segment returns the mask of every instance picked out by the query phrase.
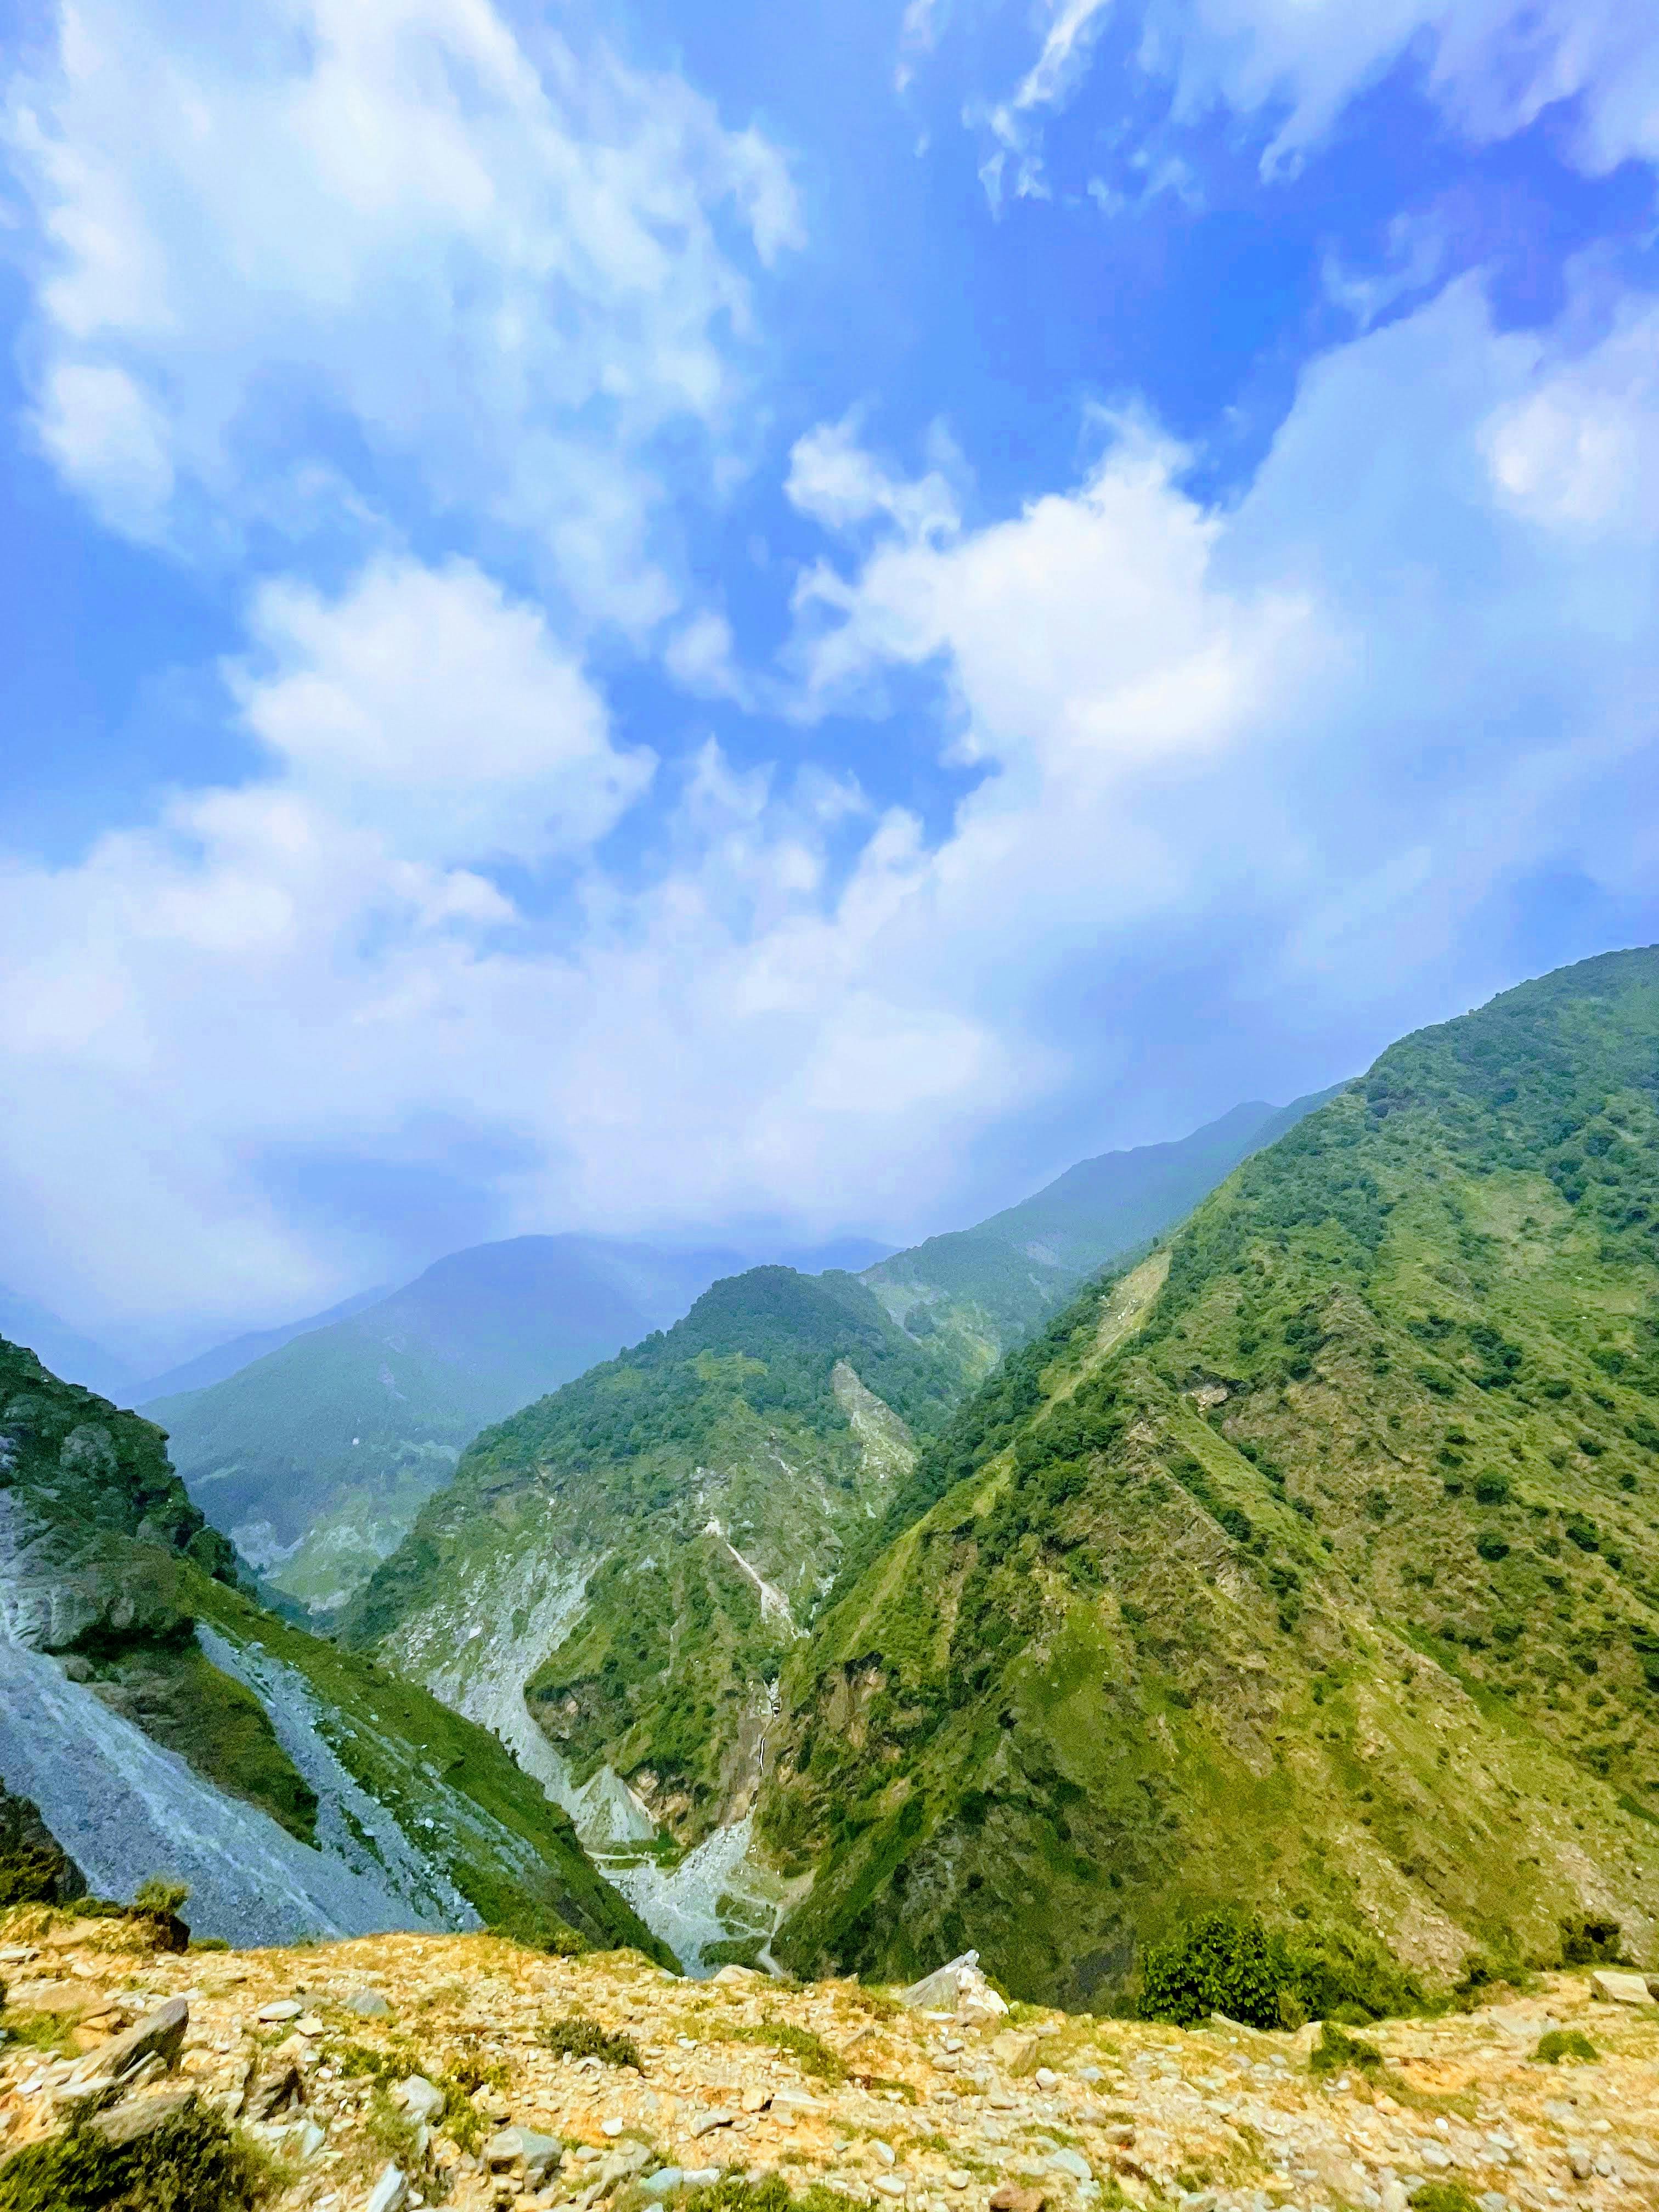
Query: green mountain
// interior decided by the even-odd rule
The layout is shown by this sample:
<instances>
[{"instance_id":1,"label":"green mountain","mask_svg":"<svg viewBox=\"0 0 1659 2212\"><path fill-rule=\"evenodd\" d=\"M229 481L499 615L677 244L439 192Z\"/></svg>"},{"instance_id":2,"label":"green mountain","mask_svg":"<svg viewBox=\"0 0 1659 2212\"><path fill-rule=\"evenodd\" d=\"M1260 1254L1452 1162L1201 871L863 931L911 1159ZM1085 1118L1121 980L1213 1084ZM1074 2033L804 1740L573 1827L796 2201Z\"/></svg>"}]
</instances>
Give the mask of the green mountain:
<instances>
[{"instance_id":1,"label":"green mountain","mask_svg":"<svg viewBox=\"0 0 1659 2212\"><path fill-rule=\"evenodd\" d=\"M1260 1102L1244 1104L1180 1140L1111 1152L1079 1163L1036 1194L968 1230L938 1236L864 1270L862 1277L902 1326L918 1339L936 1340L942 1352L976 1382L1103 1267L1141 1250L1173 1226L1253 1152L1268 1145L1332 1094L1324 1091L1278 1109Z\"/></svg>"},{"instance_id":2,"label":"green mountain","mask_svg":"<svg viewBox=\"0 0 1659 2212\"><path fill-rule=\"evenodd\" d=\"M448 1255L410 1285L362 1310L291 1338L211 1386L150 1401L143 1410L167 1431L175 1462L191 1495L214 1525L229 1535L271 1590L325 1618L339 1607L410 1528L424 1499L452 1476L462 1449L481 1428L677 1316L732 1258L720 1251L665 1251L611 1238L526 1237Z\"/></svg>"},{"instance_id":3,"label":"green mountain","mask_svg":"<svg viewBox=\"0 0 1659 2212\"><path fill-rule=\"evenodd\" d=\"M269 1328L246 1333L219 1344L144 1382L138 1394L140 1403L175 1398L225 1380L296 1338L349 1318L385 1299L390 1293L385 1285L351 1296L324 1311Z\"/></svg>"},{"instance_id":4,"label":"green mountain","mask_svg":"<svg viewBox=\"0 0 1659 2212\"><path fill-rule=\"evenodd\" d=\"M784 1877L811 1883L773 1943L790 1964L902 1978L970 1946L1018 1994L1104 2007L1133 1995L1146 1946L1213 1906L1248 1907L1327 1960L1329 1986L1360 2002L1410 1973L1443 1987L1478 1954L1499 1962L1554 1954L1562 1919L1587 1912L1618 1921L1634 1954L1653 1956L1659 1911L1659 950L1608 955L1507 993L1474 1015L1418 1033L1237 1172L1146 1261L1080 1294L930 1442L785 1673L757 1829Z\"/></svg>"},{"instance_id":5,"label":"green mountain","mask_svg":"<svg viewBox=\"0 0 1659 2212\"><path fill-rule=\"evenodd\" d=\"M123 1897L158 1872L191 1884L190 1919L198 1932L266 1942L379 1928L503 1924L599 1944L658 1947L585 1856L568 1824L494 1738L409 1685L270 1616L236 1586L233 1549L190 1502L155 1425L49 1373L30 1352L0 1340L0 1789L30 1809L5 1826L30 1865L44 1858L48 1837L98 1893ZM22 1865L0 1865L0 1891L15 1891Z\"/></svg>"},{"instance_id":6,"label":"green mountain","mask_svg":"<svg viewBox=\"0 0 1659 2212\"><path fill-rule=\"evenodd\" d=\"M652 1925L688 1959L764 1936L782 1894L749 1846L781 1665L835 1584L869 1558L914 1470L916 1439L936 1433L1003 1342L1018 1340L1103 1253L1141 1246L1188 1191L1208 1189L1247 1150L1300 1113L1246 1108L1183 1143L1091 1161L977 1233L938 1240L853 1276L764 1267L715 1285L683 1321L477 1438L407 1539L343 1615L343 1632L499 1734L563 1806ZM1041 1232L1051 1241L1039 1262L1014 1245Z\"/></svg>"},{"instance_id":7,"label":"green mountain","mask_svg":"<svg viewBox=\"0 0 1659 2212\"><path fill-rule=\"evenodd\" d=\"M833 1577L849 1536L877 1521L915 1460L911 1435L937 1430L960 1394L957 1377L890 1322L876 1297L851 1275L763 1267L714 1285L683 1320L480 1436L405 1541L345 1613L341 1632L499 1733L568 1807L594 1847L661 1842L671 1859L743 1826L755 1795L769 1721L769 1686ZM682 1925L667 1901L678 1947L725 1932L707 1917ZM646 1903L645 1874L619 1864L617 1876Z\"/></svg>"}]
</instances>

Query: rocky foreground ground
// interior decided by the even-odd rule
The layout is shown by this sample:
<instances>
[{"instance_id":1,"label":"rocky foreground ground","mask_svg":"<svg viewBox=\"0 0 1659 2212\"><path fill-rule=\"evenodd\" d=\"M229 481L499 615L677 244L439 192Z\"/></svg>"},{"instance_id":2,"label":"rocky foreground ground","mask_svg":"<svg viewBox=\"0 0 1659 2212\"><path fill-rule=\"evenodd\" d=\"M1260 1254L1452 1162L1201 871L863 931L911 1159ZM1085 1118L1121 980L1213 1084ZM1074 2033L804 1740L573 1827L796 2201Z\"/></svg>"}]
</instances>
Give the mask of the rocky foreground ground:
<instances>
[{"instance_id":1,"label":"rocky foreground ground","mask_svg":"<svg viewBox=\"0 0 1659 2212\"><path fill-rule=\"evenodd\" d=\"M277 2212L383 2212L420 2204L643 2207L727 2172L926 2212L1064 2212L1129 2203L1203 2212L1358 2207L1398 2212L1418 2197L1433 2212L1659 2207L1659 2008L1627 1984L1623 2003L1599 1999L1589 1974L1546 1976L1531 1993L1472 2013L1382 2024L1364 2033L1382 2061L1319 2074L1310 2065L1319 2031L1264 2034L1222 2021L1194 2032L1021 2008L982 2021L841 1981L794 1988L732 1967L710 1984L674 1978L629 1953L561 1960L487 1937L385 1936L282 1951L149 1953L128 1923L58 1918L36 1910L0 1918L0 1975L10 1986L0 2060L0 2196L7 2154L51 2135L78 2108L118 2139L194 2094L245 2128L276 2157ZM1596 2056L1543 2063L1537 2047L1555 2029L1588 2037Z\"/></svg>"}]
</instances>

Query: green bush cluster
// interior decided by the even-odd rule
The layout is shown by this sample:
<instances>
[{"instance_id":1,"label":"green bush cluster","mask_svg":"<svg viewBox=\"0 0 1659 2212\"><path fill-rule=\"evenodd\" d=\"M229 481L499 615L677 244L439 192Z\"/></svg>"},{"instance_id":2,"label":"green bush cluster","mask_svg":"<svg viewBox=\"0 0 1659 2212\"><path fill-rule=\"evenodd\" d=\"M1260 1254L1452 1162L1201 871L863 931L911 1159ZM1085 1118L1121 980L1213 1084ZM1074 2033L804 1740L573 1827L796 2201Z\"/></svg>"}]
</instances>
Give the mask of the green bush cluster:
<instances>
[{"instance_id":1,"label":"green bush cluster","mask_svg":"<svg viewBox=\"0 0 1659 2212\"><path fill-rule=\"evenodd\" d=\"M607 2032L597 2022L584 2015L574 2014L545 2023L538 2031L538 2040L550 2051L576 2059L591 2056L612 2067L630 2066L643 2072L641 2057L633 2039L625 2033Z\"/></svg>"},{"instance_id":2,"label":"green bush cluster","mask_svg":"<svg viewBox=\"0 0 1659 2212\"><path fill-rule=\"evenodd\" d=\"M1294 2027L1311 2017L1356 2022L1403 2012L1422 2002L1422 1991L1414 1979L1377 1947L1334 1931L1322 1937L1291 1936L1267 1929L1257 1917L1225 1910L1203 1916L1146 1950L1142 1968L1139 2016L1189 2026L1215 2012L1261 2029Z\"/></svg>"},{"instance_id":3,"label":"green bush cluster","mask_svg":"<svg viewBox=\"0 0 1659 2212\"><path fill-rule=\"evenodd\" d=\"M781 2175L773 2174L755 2184L736 2172L725 2174L720 2181L693 2190L685 2200L685 2212L851 2212L859 2201L821 2184L811 2184L799 2197L793 2195Z\"/></svg>"},{"instance_id":4,"label":"green bush cluster","mask_svg":"<svg viewBox=\"0 0 1659 2212\"><path fill-rule=\"evenodd\" d=\"M814 2032L768 2017L760 2023L750 2024L736 2031L736 2039L787 2052L795 2058L804 2074L834 2086L846 2081L847 2068L836 2051Z\"/></svg>"},{"instance_id":5,"label":"green bush cluster","mask_svg":"<svg viewBox=\"0 0 1659 2212\"><path fill-rule=\"evenodd\" d=\"M1355 2071L1371 2076L1381 2071L1384 2062L1377 2046L1349 2035L1344 2029L1328 2021L1322 2024L1320 2041L1310 2056L1310 2069L1316 2076Z\"/></svg>"},{"instance_id":6,"label":"green bush cluster","mask_svg":"<svg viewBox=\"0 0 1659 2212\"><path fill-rule=\"evenodd\" d=\"M1621 1957L1621 1923L1607 1916L1579 1915L1563 1919L1559 1923L1563 1964L1569 1966L1617 1964Z\"/></svg>"},{"instance_id":7,"label":"green bush cluster","mask_svg":"<svg viewBox=\"0 0 1659 2212\"><path fill-rule=\"evenodd\" d=\"M1578 2030L1558 2030L1547 2031L1540 2039L1534 2055L1534 2063L1553 2065L1564 2063L1589 2063L1596 2062L1600 2055L1589 2038Z\"/></svg>"},{"instance_id":8,"label":"green bush cluster","mask_svg":"<svg viewBox=\"0 0 1659 2212\"><path fill-rule=\"evenodd\" d=\"M129 2144L112 2144L87 2123L16 2152L0 2165L0 2212L249 2212L270 2191L275 2179L270 2161L247 2138L192 2098L176 2115Z\"/></svg>"}]
</instances>

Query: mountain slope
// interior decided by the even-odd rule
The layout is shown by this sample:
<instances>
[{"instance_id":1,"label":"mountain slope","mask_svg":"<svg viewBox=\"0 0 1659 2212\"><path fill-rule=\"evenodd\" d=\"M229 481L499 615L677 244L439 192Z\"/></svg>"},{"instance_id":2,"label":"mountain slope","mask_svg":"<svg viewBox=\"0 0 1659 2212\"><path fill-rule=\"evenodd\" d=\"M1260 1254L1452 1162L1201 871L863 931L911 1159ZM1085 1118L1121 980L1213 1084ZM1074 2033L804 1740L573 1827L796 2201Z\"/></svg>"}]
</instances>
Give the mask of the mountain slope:
<instances>
[{"instance_id":1,"label":"mountain slope","mask_svg":"<svg viewBox=\"0 0 1659 2212\"><path fill-rule=\"evenodd\" d=\"M207 1388L237 1373L258 1359L300 1337L351 1317L383 1300L388 1294L386 1285L353 1295L325 1310L289 1323L247 1333L213 1346L184 1363L151 1378L142 1386L141 1401L152 1403Z\"/></svg>"},{"instance_id":2,"label":"mountain slope","mask_svg":"<svg viewBox=\"0 0 1659 2212\"><path fill-rule=\"evenodd\" d=\"M790 1963L898 1977L974 1944L1012 1990L1105 2005L1133 1987L1144 1945L1208 1905L1242 1902L1321 1942L1356 1993L1389 1980L1376 1944L1428 1982L1455 1979L1468 1954L1549 1954L1562 1916L1591 1910L1619 1920L1638 1955L1654 1942L1659 1889L1659 952L1597 959L1505 994L1476 1014L1403 1040L1358 1082L1245 1164L1148 1261L1078 1300L970 1401L891 1503L886 1540L791 1657L758 1827L787 1874L815 1877L774 1944Z\"/></svg>"},{"instance_id":3,"label":"mountain slope","mask_svg":"<svg viewBox=\"0 0 1659 2212\"><path fill-rule=\"evenodd\" d=\"M481 1436L398 1551L379 1569L342 1623L346 1640L374 1650L458 1708L495 1727L577 1814L592 1843L643 1844L657 1833L677 1851L714 1844L748 1815L769 1723L769 1686L835 1574L848 1534L878 1516L914 1458L910 1431L936 1429L954 1401L954 1378L890 1322L877 1299L852 1277L763 1267L716 1284L678 1323Z\"/></svg>"},{"instance_id":4,"label":"mountain slope","mask_svg":"<svg viewBox=\"0 0 1659 2212\"><path fill-rule=\"evenodd\" d=\"M863 1271L862 1279L913 1336L933 1340L975 1382L1102 1267L1142 1249L1180 1220L1252 1152L1269 1144L1332 1094L1321 1092L1279 1109L1258 1102L1240 1106L1182 1139L1102 1155L1079 1164L1032 1196L966 1231L940 1235Z\"/></svg>"},{"instance_id":5,"label":"mountain slope","mask_svg":"<svg viewBox=\"0 0 1659 2212\"><path fill-rule=\"evenodd\" d=\"M606 1945L652 1939L585 1858L569 1827L493 1738L415 1690L270 1617L234 1586L232 1548L190 1503L154 1425L49 1374L28 1352L0 1340L0 1784L37 1807L45 1826L97 1892L124 1896L155 1872L189 1881L198 1932L274 1941L385 1927L562 1924L580 1938Z\"/></svg>"},{"instance_id":6,"label":"mountain slope","mask_svg":"<svg viewBox=\"0 0 1659 2212\"><path fill-rule=\"evenodd\" d=\"M403 1537L425 1498L451 1476L462 1448L481 1428L677 1316L732 1256L714 1251L671 1252L612 1239L568 1237L520 1238L448 1255L410 1284L356 1315L295 1337L212 1387L150 1401L143 1410L167 1431L174 1459L191 1495L275 1589L324 1615L337 1608Z\"/></svg>"}]
</instances>

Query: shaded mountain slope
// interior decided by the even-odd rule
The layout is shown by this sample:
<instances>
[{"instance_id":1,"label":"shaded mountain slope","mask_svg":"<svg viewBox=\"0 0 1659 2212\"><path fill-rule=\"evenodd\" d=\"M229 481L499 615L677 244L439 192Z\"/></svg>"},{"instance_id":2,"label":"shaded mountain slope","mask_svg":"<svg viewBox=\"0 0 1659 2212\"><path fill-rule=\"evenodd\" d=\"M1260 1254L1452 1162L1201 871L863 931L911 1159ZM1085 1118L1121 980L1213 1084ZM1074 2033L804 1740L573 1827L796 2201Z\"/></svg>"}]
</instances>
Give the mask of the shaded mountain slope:
<instances>
[{"instance_id":1,"label":"shaded mountain slope","mask_svg":"<svg viewBox=\"0 0 1659 2212\"><path fill-rule=\"evenodd\" d=\"M569 1826L494 1739L416 1690L270 1616L235 1586L232 1548L189 1501L154 1425L50 1375L28 1352L0 1340L0 1784L33 1803L54 1840L101 1893L124 1896L155 1872L187 1879L199 1932L276 1940L380 1927L563 1924L578 1938L606 1945L652 1939L585 1858Z\"/></svg>"},{"instance_id":2,"label":"shaded mountain slope","mask_svg":"<svg viewBox=\"0 0 1659 2212\"><path fill-rule=\"evenodd\" d=\"M1638 1954L1652 1944L1659 1892L1659 953L1609 955L1506 994L1474 1015L1404 1039L1358 1082L1241 1168L1149 1261L1079 1298L965 1407L891 1503L886 1540L791 1657L758 1826L786 1873L815 1875L774 1948L793 1965L902 1976L973 1944L1014 1990L1105 2005L1133 1987L1144 1945L1206 1905L1241 1902L1323 1944L1356 1988L1406 1968L1443 1985L1474 1953L1551 1955L1562 1916L1589 1910L1620 1920Z\"/></svg>"},{"instance_id":3,"label":"shaded mountain slope","mask_svg":"<svg viewBox=\"0 0 1659 2212\"><path fill-rule=\"evenodd\" d=\"M1181 1219L1249 1153L1271 1143L1331 1094L1321 1092L1279 1109L1259 1102L1242 1105L1182 1139L1108 1153L1078 1164L1033 1196L965 1231L935 1237L865 1270L861 1276L906 1329L956 1362L969 1382L981 1381L1004 1353L1025 1338L1103 1266L1139 1253Z\"/></svg>"},{"instance_id":4,"label":"shaded mountain slope","mask_svg":"<svg viewBox=\"0 0 1659 2212\"><path fill-rule=\"evenodd\" d=\"M137 1394L141 1402L151 1403L204 1389L228 1378L297 1338L353 1316L387 1297L388 1287L383 1285L354 1295L322 1311L290 1322L246 1333L216 1345L165 1372L150 1377Z\"/></svg>"},{"instance_id":5,"label":"shaded mountain slope","mask_svg":"<svg viewBox=\"0 0 1659 2212\"><path fill-rule=\"evenodd\" d=\"M448 1255L407 1286L355 1315L297 1336L211 1387L149 1402L144 1410L167 1430L175 1461L193 1497L275 1589L324 1615L337 1608L403 1537L426 1497L450 1478L463 1447L481 1428L677 1316L731 1258L713 1251L665 1252L619 1240L574 1237L523 1237Z\"/></svg>"}]
</instances>

